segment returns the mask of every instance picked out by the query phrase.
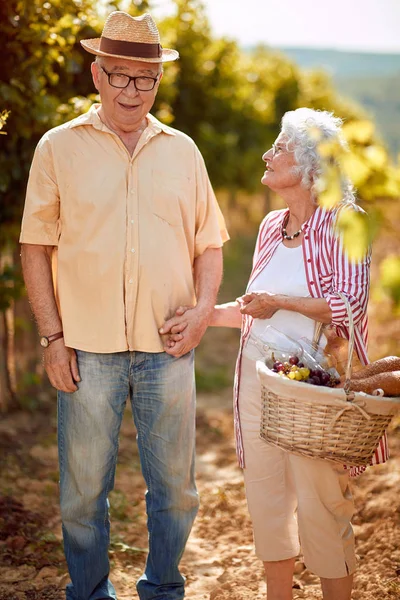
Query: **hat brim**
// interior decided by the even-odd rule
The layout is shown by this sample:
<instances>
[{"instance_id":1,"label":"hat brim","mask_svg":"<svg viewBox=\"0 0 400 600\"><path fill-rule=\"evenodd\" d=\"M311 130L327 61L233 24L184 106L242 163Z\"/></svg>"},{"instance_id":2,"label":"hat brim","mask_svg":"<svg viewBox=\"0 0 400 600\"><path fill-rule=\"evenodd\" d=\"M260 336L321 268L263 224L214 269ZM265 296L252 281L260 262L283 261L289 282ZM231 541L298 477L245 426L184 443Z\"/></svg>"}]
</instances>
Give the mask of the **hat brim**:
<instances>
[{"instance_id":1,"label":"hat brim","mask_svg":"<svg viewBox=\"0 0 400 600\"><path fill-rule=\"evenodd\" d=\"M99 56L116 58L153 63L160 63L173 61L179 59L179 54L176 50L165 48L162 49L162 53L160 57L152 58L148 58L131 56L114 54L104 52L99 49L101 38L94 38L90 39L81 40L80 42L83 48L90 53Z\"/></svg>"}]
</instances>

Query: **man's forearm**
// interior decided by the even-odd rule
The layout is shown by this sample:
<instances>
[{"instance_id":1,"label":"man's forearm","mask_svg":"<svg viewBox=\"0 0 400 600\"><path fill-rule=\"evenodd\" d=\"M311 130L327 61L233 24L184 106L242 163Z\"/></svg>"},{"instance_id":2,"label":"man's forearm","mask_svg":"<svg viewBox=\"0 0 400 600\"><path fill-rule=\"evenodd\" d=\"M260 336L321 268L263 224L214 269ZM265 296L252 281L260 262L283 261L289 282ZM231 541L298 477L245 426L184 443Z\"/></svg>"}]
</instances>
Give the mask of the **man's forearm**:
<instances>
[{"instance_id":1,"label":"man's forearm","mask_svg":"<svg viewBox=\"0 0 400 600\"><path fill-rule=\"evenodd\" d=\"M194 264L194 278L197 303L196 307L202 310L207 314L211 316L215 304L222 278L222 248L209 248L202 254L195 259Z\"/></svg>"},{"instance_id":2,"label":"man's forearm","mask_svg":"<svg viewBox=\"0 0 400 600\"><path fill-rule=\"evenodd\" d=\"M177 357L182 356L194 348L198 346L211 320L214 310L215 303L222 277L222 250L211 248L206 250L203 254L196 258L194 262L194 280L197 303L195 307L190 309L181 316L176 316L167 321L160 330L161 334L168 333L172 330L173 334L180 334L183 330L183 335L177 340L168 340L164 347L166 352Z\"/></svg>"},{"instance_id":3,"label":"man's forearm","mask_svg":"<svg viewBox=\"0 0 400 600\"><path fill-rule=\"evenodd\" d=\"M51 259L52 250L52 246L47 246L27 244L22 244L21 249L21 257L24 279L28 294L29 301L41 335L51 335L57 333L62 330L62 323L59 315L54 293Z\"/></svg>"}]
</instances>

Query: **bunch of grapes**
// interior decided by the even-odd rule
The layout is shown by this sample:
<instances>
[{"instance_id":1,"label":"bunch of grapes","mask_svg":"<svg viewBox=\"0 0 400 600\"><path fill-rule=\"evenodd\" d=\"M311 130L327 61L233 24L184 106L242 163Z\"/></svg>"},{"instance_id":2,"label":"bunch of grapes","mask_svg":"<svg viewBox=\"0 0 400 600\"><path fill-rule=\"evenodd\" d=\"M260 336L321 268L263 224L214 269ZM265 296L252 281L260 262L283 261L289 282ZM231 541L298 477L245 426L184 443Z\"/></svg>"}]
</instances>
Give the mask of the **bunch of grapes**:
<instances>
[{"instance_id":1,"label":"bunch of grapes","mask_svg":"<svg viewBox=\"0 0 400 600\"><path fill-rule=\"evenodd\" d=\"M306 366L300 361L298 356L294 355L289 357L288 361L282 362L278 360L274 360L272 371L277 373L282 377L297 381L302 381L314 385L329 387L333 387L339 383L339 380L328 372L321 368L311 369Z\"/></svg>"}]
</instances>

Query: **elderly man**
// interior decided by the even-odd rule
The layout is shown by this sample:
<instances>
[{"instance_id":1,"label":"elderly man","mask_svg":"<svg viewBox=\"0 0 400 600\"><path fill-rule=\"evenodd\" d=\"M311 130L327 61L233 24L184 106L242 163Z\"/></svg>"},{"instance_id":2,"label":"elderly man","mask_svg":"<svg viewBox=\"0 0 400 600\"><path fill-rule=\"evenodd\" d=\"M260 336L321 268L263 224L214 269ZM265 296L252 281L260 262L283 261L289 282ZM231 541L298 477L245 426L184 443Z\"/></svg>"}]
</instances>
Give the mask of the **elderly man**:
<instances>
[{"instance_id":1,"label":"elderly man","mask_svg":"<svg viewBox=\"0 0 400 600\"><path fill-rule=\"evenodd\" d=\"M222 274L222 244L228 237L200 152L189 137L163 124L149 114L162 77L162 62L178 59L177 51L161 48L158 30L149 14L136 18L117 10L108 17L101 38L81 41L84 48L96 56L91 73L102 102L83 115L46 133L36 148L29 179L21 235L24 278L44 349L44 364L51 383L58 391L58 417L61 508L65 552L71 579L66 591L68 600L117 599L110 579L108 553L109 538L108 495L113 487L120 427L127 396L131 401L143 474L147 485L146 499L149 537L149 553L144 573L136 585L141 599L177 600L184 597L184 579L177 568L198 509L198 497L194 480L195 407L193 353L207 326L214 305ZM194 306L184 336L175 336L175 345L158 331L180 304Z\"/></svg>"}]
</instances>

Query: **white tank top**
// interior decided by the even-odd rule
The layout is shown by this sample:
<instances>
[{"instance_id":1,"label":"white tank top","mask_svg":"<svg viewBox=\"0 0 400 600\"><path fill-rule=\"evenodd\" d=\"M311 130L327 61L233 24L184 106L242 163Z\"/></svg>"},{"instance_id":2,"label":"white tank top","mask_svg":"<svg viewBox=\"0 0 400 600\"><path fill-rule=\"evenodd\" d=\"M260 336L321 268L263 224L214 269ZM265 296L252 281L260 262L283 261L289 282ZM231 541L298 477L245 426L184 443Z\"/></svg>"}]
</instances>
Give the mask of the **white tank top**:
<instances>
[{"instance_id":1,"label":"white tank top","mask_svg":"<svg viewBox=\"0 0 400 600\"><path fill-rule=\"evenodd\" d=\"M301 245L295 248L289 248L280 243L269 262L249 287L249 291L265 291L275 294L300 297L310 297L306 277L302 247ZM297 340L303 337L313 340L315 321L299 313L280 309L269 319L254 319L252 327L252 333L257 336L261 335L267 325L271 325L283 333Z\"/></svg>"}]
</instances>

